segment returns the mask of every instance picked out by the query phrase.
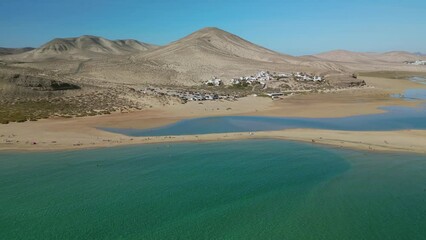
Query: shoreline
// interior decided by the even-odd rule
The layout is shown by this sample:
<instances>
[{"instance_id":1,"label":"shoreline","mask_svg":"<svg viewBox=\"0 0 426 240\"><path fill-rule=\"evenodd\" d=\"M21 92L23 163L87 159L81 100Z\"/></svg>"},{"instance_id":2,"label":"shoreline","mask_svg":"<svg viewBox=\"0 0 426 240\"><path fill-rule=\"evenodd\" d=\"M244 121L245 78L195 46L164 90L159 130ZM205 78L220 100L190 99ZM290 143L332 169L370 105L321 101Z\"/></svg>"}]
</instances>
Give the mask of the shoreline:
<instances>
[{"instance_id":1,"label":"shoreline","mask_svg":"<svg viewBox=\"0 0 426 240\"><path fill-rule=\"evenodd\" d=\"M250 116L283 117L328 118L373 114L386 112L379 107L392 106L407 106L414 107L422 102L416 101L410 102L395 98L391 98L389 94L400 93L409 88L422 88L426 90L426 86L407 80L363 77L370 87L363 89L352 89L329 93L321 93L293 96L276 102L268 98L251 96L234 101L222 101L190 102L186 104L171 105L127 113L114 113L110 115L67 119L61 118L47 119L34 122L12 123L5 125L0 125L0 152L12 150L23 151L62 150L83 149L137 144L182 142L195 141L211 141L234 140L260 138L292 140L322 144L368 150L396 151L426 153L426 131L418 130L362 132L307 129L290 129L278 131L256 132L252 135L246 132L240 133L193 135L166 137L152 137L148 140L143 137L132 137L100 130L101 127L126 128L136 128L143 129L161 127L184 119L220 116ZM398 138L405 139L401 142Z\"/></svg>"},{"instance_id":2,"label":"shoreline","mask_svg":"<svg viewBox=\"0 0 426 240\"><path fill-rule=\"evenodd\" d=\"M377 131L344 131L330 130L308 129L286 129L288 130L249 132L221 133L193 135L142 137L131 137L119 134L112 134L108 137L97 137L97 141L72 143L68 142L60 142L52 143L42 142L35 144L30 143L20 144L0 144L0 152L44 152L55 151L78 150L97 149L124 146L133 146L149 144L168 144L188 142L201 142L232 141L256 139L270 139L294 141L358 150L381 152L402 152L409 153L426 154L426 130Z\"/></svg>"}]
</instances>

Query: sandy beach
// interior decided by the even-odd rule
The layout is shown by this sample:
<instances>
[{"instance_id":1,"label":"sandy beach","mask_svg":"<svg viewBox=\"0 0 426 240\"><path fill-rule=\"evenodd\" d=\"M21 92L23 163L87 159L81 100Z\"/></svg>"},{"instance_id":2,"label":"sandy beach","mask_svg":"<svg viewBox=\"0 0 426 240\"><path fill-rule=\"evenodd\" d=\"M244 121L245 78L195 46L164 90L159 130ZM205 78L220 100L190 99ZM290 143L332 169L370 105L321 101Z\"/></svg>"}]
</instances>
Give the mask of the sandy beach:
<instances>
[{"instance_id":1,"label":"sandy beach","mask_svg":"<svg viewBox=\"0 0 426 240\"><path fill-rule=\"evenodd\" d=\"M426 88L426 86L405 80L363 77L369 86L361 89L349 89L326 93L309 94L289 97L281 100L271 100L270 98L249 96L235 101L220 101L190 102L186 104L178 104L127 113L114 113L110 115L67 119L61 118L41 120L35 122L15 123L0 126L0 150L34 151L76 149L106 147L134 144L161 143L192 141L212 141L271 138L293 140L344 147L375 151L398 151L422 153L426 153L426 131L418 130L376 132L344 131L301 129L248 133L209 134L193 136L131 137L99 130L98 127L133 128L152 128L166 125L183 119L212 116L227 116L234 115L257 116L302 117L312 118L323 117L341 117L384 112L380 107L387 106L408 106L415 107L419 102L403 100L389 97L391 93L402 93L405 89L416 88Z\"/></svg>"}]
</instances>

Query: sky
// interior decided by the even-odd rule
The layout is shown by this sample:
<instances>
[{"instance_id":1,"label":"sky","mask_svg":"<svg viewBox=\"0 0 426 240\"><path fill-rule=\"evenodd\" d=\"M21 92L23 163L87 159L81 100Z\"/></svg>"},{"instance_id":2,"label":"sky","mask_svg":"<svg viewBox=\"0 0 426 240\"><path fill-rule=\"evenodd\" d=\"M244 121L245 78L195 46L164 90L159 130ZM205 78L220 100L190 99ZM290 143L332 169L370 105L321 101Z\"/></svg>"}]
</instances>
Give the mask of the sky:
<instances>
[{"instance_id":1,"label":"sky","mask_svg":"<svg viewBox=\"0 0 426 240\"><path fill-rule=\"evenodd\" d=\"M73 37L83 35L96 35L111 39L125 39L129 38L160 45L164 45L183 37L204 27L217 27L255 43L279 52L295 55L311 54L339 49L368 52L381 52L399 50L414 52L426 52L426 0L260 0L104 0L0 0L0 47L37 47L57 37Z\"/></svg>"}]
</instances>

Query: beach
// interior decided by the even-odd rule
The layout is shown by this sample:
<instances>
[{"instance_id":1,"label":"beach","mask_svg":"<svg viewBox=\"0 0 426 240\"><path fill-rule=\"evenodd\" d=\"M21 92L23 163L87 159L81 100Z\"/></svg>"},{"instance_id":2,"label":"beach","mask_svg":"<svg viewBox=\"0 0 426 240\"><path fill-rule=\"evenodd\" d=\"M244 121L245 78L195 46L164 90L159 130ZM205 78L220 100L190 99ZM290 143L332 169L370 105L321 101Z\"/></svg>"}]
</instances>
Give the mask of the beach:
<instances>
[{"instance_id":1,"label":"beach","mask_svg":"<svg viewBox=\"0 0 426 240\"><path fill-rule=\"evenodd\" d=\"M160 127L185 119L215 116L260 116L317 118L342 117L380 113L385 112L379 107L392 106L398 106L417 107L419 101L405 101L401 99L390 97L390 94L399 94L410 88L426 88L426 86L403 79L392 79L363 77L367 83L367 88L345 89L327 93L314 93L289 97L279 100L271 100L270 98L250 96L233 101L218 101L190 102L183 104L167 105L144 110L126 113L113 113L109 115L66 119L67 118L57 118L21 123L12 123L0 126L0 150L29 151L64 150L119 146L120 145L204 141L213 141L270 138L292 140L374 151L398 151L422 153L426 153L426 130L379 131L347 131L304 129L291 129L276 131L270 131L230 133L222 133L194 135L150 137L132 137L104 131L98 128L106 127L111 128L127 128L144 129Z\"/></svg>"}]
</instances>

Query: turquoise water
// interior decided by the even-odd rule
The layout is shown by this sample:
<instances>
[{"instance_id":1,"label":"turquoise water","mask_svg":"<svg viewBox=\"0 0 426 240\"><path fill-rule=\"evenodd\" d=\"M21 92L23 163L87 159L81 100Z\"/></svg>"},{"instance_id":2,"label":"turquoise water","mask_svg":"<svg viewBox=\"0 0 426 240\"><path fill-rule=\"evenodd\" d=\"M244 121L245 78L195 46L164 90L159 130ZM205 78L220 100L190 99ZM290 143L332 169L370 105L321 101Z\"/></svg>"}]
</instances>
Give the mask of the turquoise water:
<instances>
[{"instance_id":1,"label":"turquoise water","mask_svg":"<svg viewBox=\"0 0 426 240\"><path fill-rule=\"evenodd\" d=\"M289 118L269 117L247 116L232 116L216 117L198 118L185 120L159 128L149 129L129 129L101 128L104 130L123 134L131 136L156 136L179 135L189 135L215 133L244 132L267 131L295 128L309 128L338 130L361 131L382 131L412 129L426 129L426 106L424 103L422 106L414 108L406 107L385 107L386 113L380 114L363 115L339 118ZM426 92L407 92L414 94L419 98L423 93L426 100Z\"/></svg>"},{"instance_id":2,"label":"turquoise water","mask_svg":"<svg viewBox=\"0 0 426 240\"><path fill-rule=\"evenodd\" d=\"M328 239L364 239L426 239L426 157L421 155L380 154L321 147L315 145L273 140L256 140L209 143L194 143L150 145L79 151L39 153L0 153L0 239L7 239L290 239Z\"/></svg>"}]
</instances>

